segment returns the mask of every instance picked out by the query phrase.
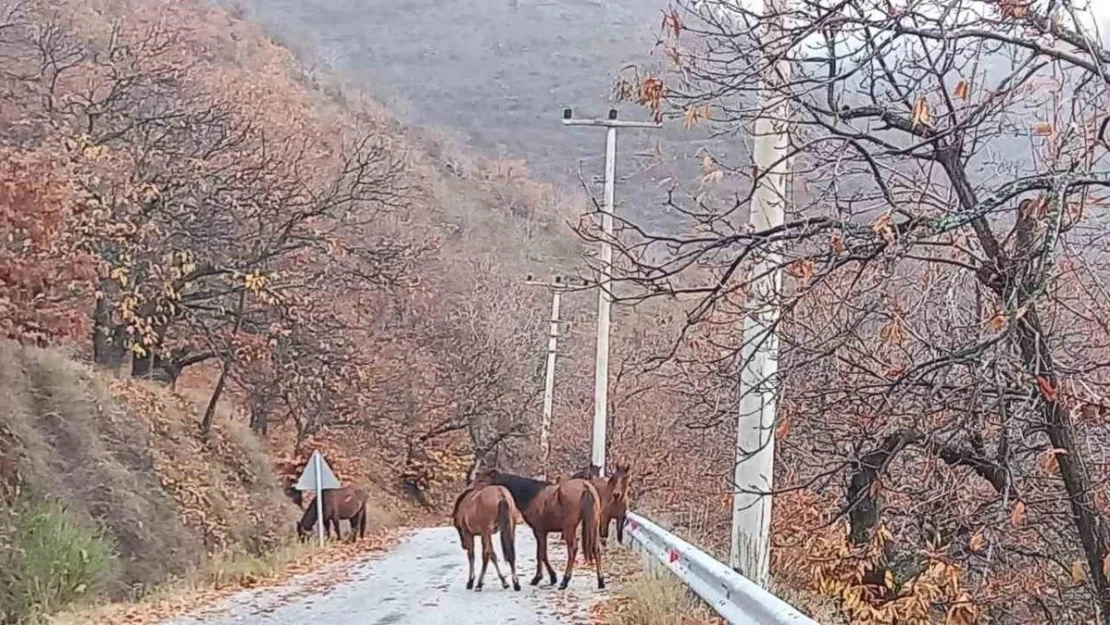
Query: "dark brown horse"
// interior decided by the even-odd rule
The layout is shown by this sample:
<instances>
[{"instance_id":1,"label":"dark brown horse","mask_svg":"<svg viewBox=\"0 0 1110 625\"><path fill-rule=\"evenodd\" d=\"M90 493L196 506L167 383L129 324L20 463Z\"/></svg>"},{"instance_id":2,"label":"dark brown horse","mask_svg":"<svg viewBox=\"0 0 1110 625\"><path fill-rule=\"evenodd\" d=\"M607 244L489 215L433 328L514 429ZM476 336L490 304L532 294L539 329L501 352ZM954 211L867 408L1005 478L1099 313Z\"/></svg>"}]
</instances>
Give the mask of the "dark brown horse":
<instances>
[{"instance_id":1,"label":"dark brown horse","mask_svg":"<svg viewBox=\"0 0 1110 625\"><path fill-rule=\"evenodd\" d=\"M515 533L517 508L510 492L504 487L478 482L464 490L456 499L452 515L454 526L458 532L462 548L467 551L469 566L467 589L482 590L488 564L491 560L504 588L508 588L508 582L500 569L492 543L492 533L499 533L503 556L510 568L514 591L521 589L515 564ZM482 568L475 587L474 554L474 536L480 536L482 543Z\"/></svg>"},{"instance_id":2,"label":"dark brown horse","mask_svg":"<svg viewBox=\"0 0 1110 625\"><path fill-rule=\"evenodd\" d=\"M600 472L596 466L591 464L588 468L575 473L572 477L576 479L588 479L598 491L602 502L602 522L600 533L602 544L606 546L611 521L616 521L618 543L623 543L623 531L626 520L628 507L628 486L630 469L628 465L616 465L612 474L607 478L599 477Z\"/></svg>"},{"instance_id":3,"label":"dark brown horse","mask_svg":"<svg viewBox=\"0 0 1110 625\"><path fill-rule=\"evenodd\" d=\"M325 534L330 537L333 525L337 539L341 539L340 520L349 520L351 527L350 540L354 541L357 533L359 539L364 538L367 521L366 506L369 496L366 490L360 487L349 486L336 489L323 490L322 497L323 520ZM305 540L317 521L317 508L313 500L307 506L296 527L297 533L301 540Z\"/></svg>"},{"instance_id":4,"label":"dark brown horse","mask_svg":"<svg viewBox=\"0 0 1110 625\"><path fill-rule=\"evenodd\" d=\"M573 573L578 546L575 531L580 524L582 548L587 563L595 563L598 588L605 588L605 583L602 568L599 529L601 518L600 495L590 481L579 479L561 479L555 484L491 470L482 477L493 484L504 486L510 491L527 524L533 529L537 543L537 571L530 584L537 585L542 579L545 566L553 586L558 578L547 556L547 534L561 533L567 546L567 561L560 589L566 589Z\"/></svg>"}]
</instances>

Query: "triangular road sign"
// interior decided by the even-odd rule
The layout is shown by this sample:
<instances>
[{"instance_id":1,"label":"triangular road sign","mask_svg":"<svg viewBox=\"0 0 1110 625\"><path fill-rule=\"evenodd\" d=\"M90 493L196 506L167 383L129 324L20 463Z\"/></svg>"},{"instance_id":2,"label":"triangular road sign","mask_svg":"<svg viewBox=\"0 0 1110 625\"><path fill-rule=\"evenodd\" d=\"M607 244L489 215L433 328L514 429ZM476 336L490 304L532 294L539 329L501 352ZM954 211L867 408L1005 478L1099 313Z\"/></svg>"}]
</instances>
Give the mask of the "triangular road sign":
<instances>
[{"instance_id":1,"label":"triangular road sign","mask_svg":"<svg viewBox=\"0 0 1110 625\"><path fill-rule=\"evenodd\" d=\"M337 489L341 487L340 482L318 449L309 460L304 469L300 477L294 486L295 489L303 491L316 490L316 476L317 456L319 461L320 475L320 485L321 489Z\"/></svg>"}]
</instances>

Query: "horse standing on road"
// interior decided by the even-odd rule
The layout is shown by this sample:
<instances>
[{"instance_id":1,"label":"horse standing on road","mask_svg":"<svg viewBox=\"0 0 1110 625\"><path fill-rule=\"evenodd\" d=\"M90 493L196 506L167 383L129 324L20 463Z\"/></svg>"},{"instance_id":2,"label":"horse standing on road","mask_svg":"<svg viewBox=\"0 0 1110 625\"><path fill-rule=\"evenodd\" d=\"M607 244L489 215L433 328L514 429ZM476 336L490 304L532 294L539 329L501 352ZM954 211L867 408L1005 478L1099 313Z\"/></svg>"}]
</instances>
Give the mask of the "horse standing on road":
<instances>
[{"instance_id":1,"label":"horse standing on road","mask_svg":"<svg viewBox=\"0 0 1110 625\"><path fill-rule=\"evenodd\" d=\"M572 477L576 479L587 479L597 489L602 501L602 522L600 533L602 545L606 545L611 521L616 521L618 543L623 543L623 532L628 510L628 489L630 466L617 464L611 476L604 478L600 477L600 472L596 466L591 464L588 468L575 473Z\"/></svg>"},{"instance_id":2,"label":"horse standing on road","mask_svg":"<svg viewBox=\"0 0 1110 625\"><path fill-rule=\"evenodd\" d=\"M508 588L509 584L500 569L492 542L492 533L499 533L503 558L509 564L514 590L521 590L516 568L515 533L517 508L510 492L505 487L479 483L465 489L456 499L452 515L454 525L459 535L461 546L467 553L469 565L469 576L466 589L482 590L488 564L491 560L504 588ZM482 568L475 587L474 537L480 535L482 543Z\"/></svg>"},{"instance_id":3,"label":"horse standing on road","mask_svg":"<svg viewBox=\"0 0 1110 625\"><path fill-rule=\"evenodd\" d=\"M332 525L337 539L341 539L340 520L349 520L351 528L350 541L354 541L357 535L359 539L364 539L367 521L366 507L369 497L368 491L360 487L349 486L336 489L329 489L322 491L322 501L324 532L330 538ZM303 542L317 523L317 510L315 502L310 502L296 526L298 536Z\"/></svg>"},{"instance_id":4,"label":"horse standing on road","mask_svg":"<svg viewBox=\"0 0 1110 625\"><path fill-rule=\"evenodd\" d=\"M484 481L506 487L511 493L526 523L533 529L537 542L537 571L530 584L537 585L542 579L545 566L553 586L558 579L547 555L547 533L561 533L567 545L567 563L559 589L566 589L572 576L578 547L575 531L581 525L581 541L586 563L595 563L598 589L606 587L602 570L599 529L601 521L601 501L597 490L589 481L580 479L561 479L555 484L490 469L483 477Z\"/></svg>"}]
</instances>

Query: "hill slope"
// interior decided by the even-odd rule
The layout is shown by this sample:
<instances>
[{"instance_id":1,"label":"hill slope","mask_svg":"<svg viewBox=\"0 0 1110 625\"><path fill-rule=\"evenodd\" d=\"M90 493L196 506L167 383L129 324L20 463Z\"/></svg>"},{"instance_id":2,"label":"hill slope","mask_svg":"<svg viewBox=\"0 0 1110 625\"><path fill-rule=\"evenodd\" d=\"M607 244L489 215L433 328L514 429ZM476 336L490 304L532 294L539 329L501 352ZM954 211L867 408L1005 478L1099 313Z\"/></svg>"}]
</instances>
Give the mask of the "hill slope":
<instances>
[{"instance_id":1,"label":"hill slope","mask_svg":"<svg viewBox=\"0 0 1110 625\"><path fill-rule=\"evenodd\" d=\"M54 351L26 347L8 341L0 342L0 479L5 485L0 537L18 536L20 525L54 501L68 522L91 531L114 555L97 579L75 580L74 585L87 584L111 597L135 596L170 578L183 576L202 563L206 555L230 549L255 554L274 547L290 531L297 511L283 496L262 445L246 428L229 421L218 424L206 441L200 434L195 406L145 382L108 379ZM0 577L0 596L19 603L22 586L20 562L37 556L16 540L0 542L4 573Z\"/></svg>"}]
</instances>

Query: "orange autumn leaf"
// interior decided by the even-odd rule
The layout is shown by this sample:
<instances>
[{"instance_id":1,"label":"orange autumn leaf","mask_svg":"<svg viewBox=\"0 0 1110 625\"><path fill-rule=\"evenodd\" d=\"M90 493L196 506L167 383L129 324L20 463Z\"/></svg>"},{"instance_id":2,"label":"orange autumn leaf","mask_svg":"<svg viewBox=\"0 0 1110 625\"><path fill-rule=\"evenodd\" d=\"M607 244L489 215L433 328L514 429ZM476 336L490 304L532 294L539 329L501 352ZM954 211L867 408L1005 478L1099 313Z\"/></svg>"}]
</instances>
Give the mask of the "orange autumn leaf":
<instances>
[{"instance_id":1,"label":"orange autumn leaf","mask_svg":"<svg viewBox=\"0 0 1110 625\"><path fill-rule=\"evenodd\" d=\"M969 98L970 92L969 84L966 80L962 79L957 84L955 90L955 97L966 102Z\"/></svg>"},{"instance_id":2,"label":"orange autumn leaf","mask_svg":"<svg viewBox=\"0 0 1110 625\"><path fill-rule=\"evenodd\" d=\"M1087 577L1085 568L1082 560L1075 560L1070 567L1070 573L1072 580L1076 583L1082 583L1086 581Z\"/></svg>"},{"instance_id":3,"label":"orange autumn leaf","mask_svg":"<svg viewBox=\"0 0 1110 625\"><path fill-rule=\"evenodd\" d=\"M1051 402L1056 402L1058 394L1056 389L1049 380L1042 376L1037 376L1036 380L1040 391L1045 398L1046 399Z\"/></svg>"},{"instance_id":4,"label":"orange autumn leaf","mask_svg":"<svg viewBox=\"0 0 1110 625\"><path fill-rule=\"evenodd\" d=\"M1110 577L1110 555L1107 555L1103 560L1102 569L1104 575Z\"/></svg>"},{"instance_id":5,"label":"orange autumn leaf","mask_svg":"<svg viewBox=\"0 0 1110 625\"><path fill-rule=\"evenodd\" d=\"M803 258L790 263L788 267L788 274L793 277L805 282L807 282L812 279L816 272L816 266L813 260L807 258Z\"/></svg>"},{"instance_id":6,"label":"orange autumn leaf","mask_svg":"<svg viewBox=\"0 0 1110 625\"><path fill-rule=\"evenodd\" d=\"M992 331L998 331L1005 327L1008 319L1007 315L1003 312L999 312L994 314L988 321L986 325L987 330Z\"/></svg>"},{"instance_id":7,"label":"orange autumn leaf","mask_svg":"<svg viewBox=\"0 0 1110 625\"><path fill-rule=\"evenodd\" d=\"M1010 517L1012 523L1015 527L1019 527L1024 523L1026 516L1026 508L1025 503L1019 500L1015 504Z\"/></svg>"},{"instance_id":8,"label":"orange autumn leaf","mask_svg":"<svg viewBox=\"0 0 1110 625\"><path fill-rule=\"evenodd\" d=\"M969 542L969 548L974 554L982 551L986 544L986 540L981 529L972 536Z\"/></svg>"},{"instance_id":9,"label":"orange autumn leaf","mask_svg":"<svg viewBox=\"0 0 1110 625\"><path fill-rule=\"evenodd\" d=\"M933 125L933 117L931 109L926 97L922 95L917 98L912 110L912 122L915 127L919 126L930 127Z\"/></svg>"},{"instance_id":10,"label":"orange autumn leaf","mask_svg":"<svg viewBox=\"0 0 1110 625\"><path fill-rule=\"evenodd\" d=\"M1042 122L1037 124L1034 129L1036 134L1039 136L1048 136L1052 135L1054 131L1054 127L1051 123L1047 122Z\"/></svg>"},{"instance_id":11,"label":"orange autumn leaf","mask_svg":"<svg viewBox=\"0 0 1110 625\"><path fill-rule=\"evenodd\" d=\"M1058 474L1058 463L1057 455L1063 455L1067 454L1067 450L1055 448L1047 450L1041 454L1039 464L1042 469L1047 473L1052 474Z\"/></svg>"}]
</instances>

